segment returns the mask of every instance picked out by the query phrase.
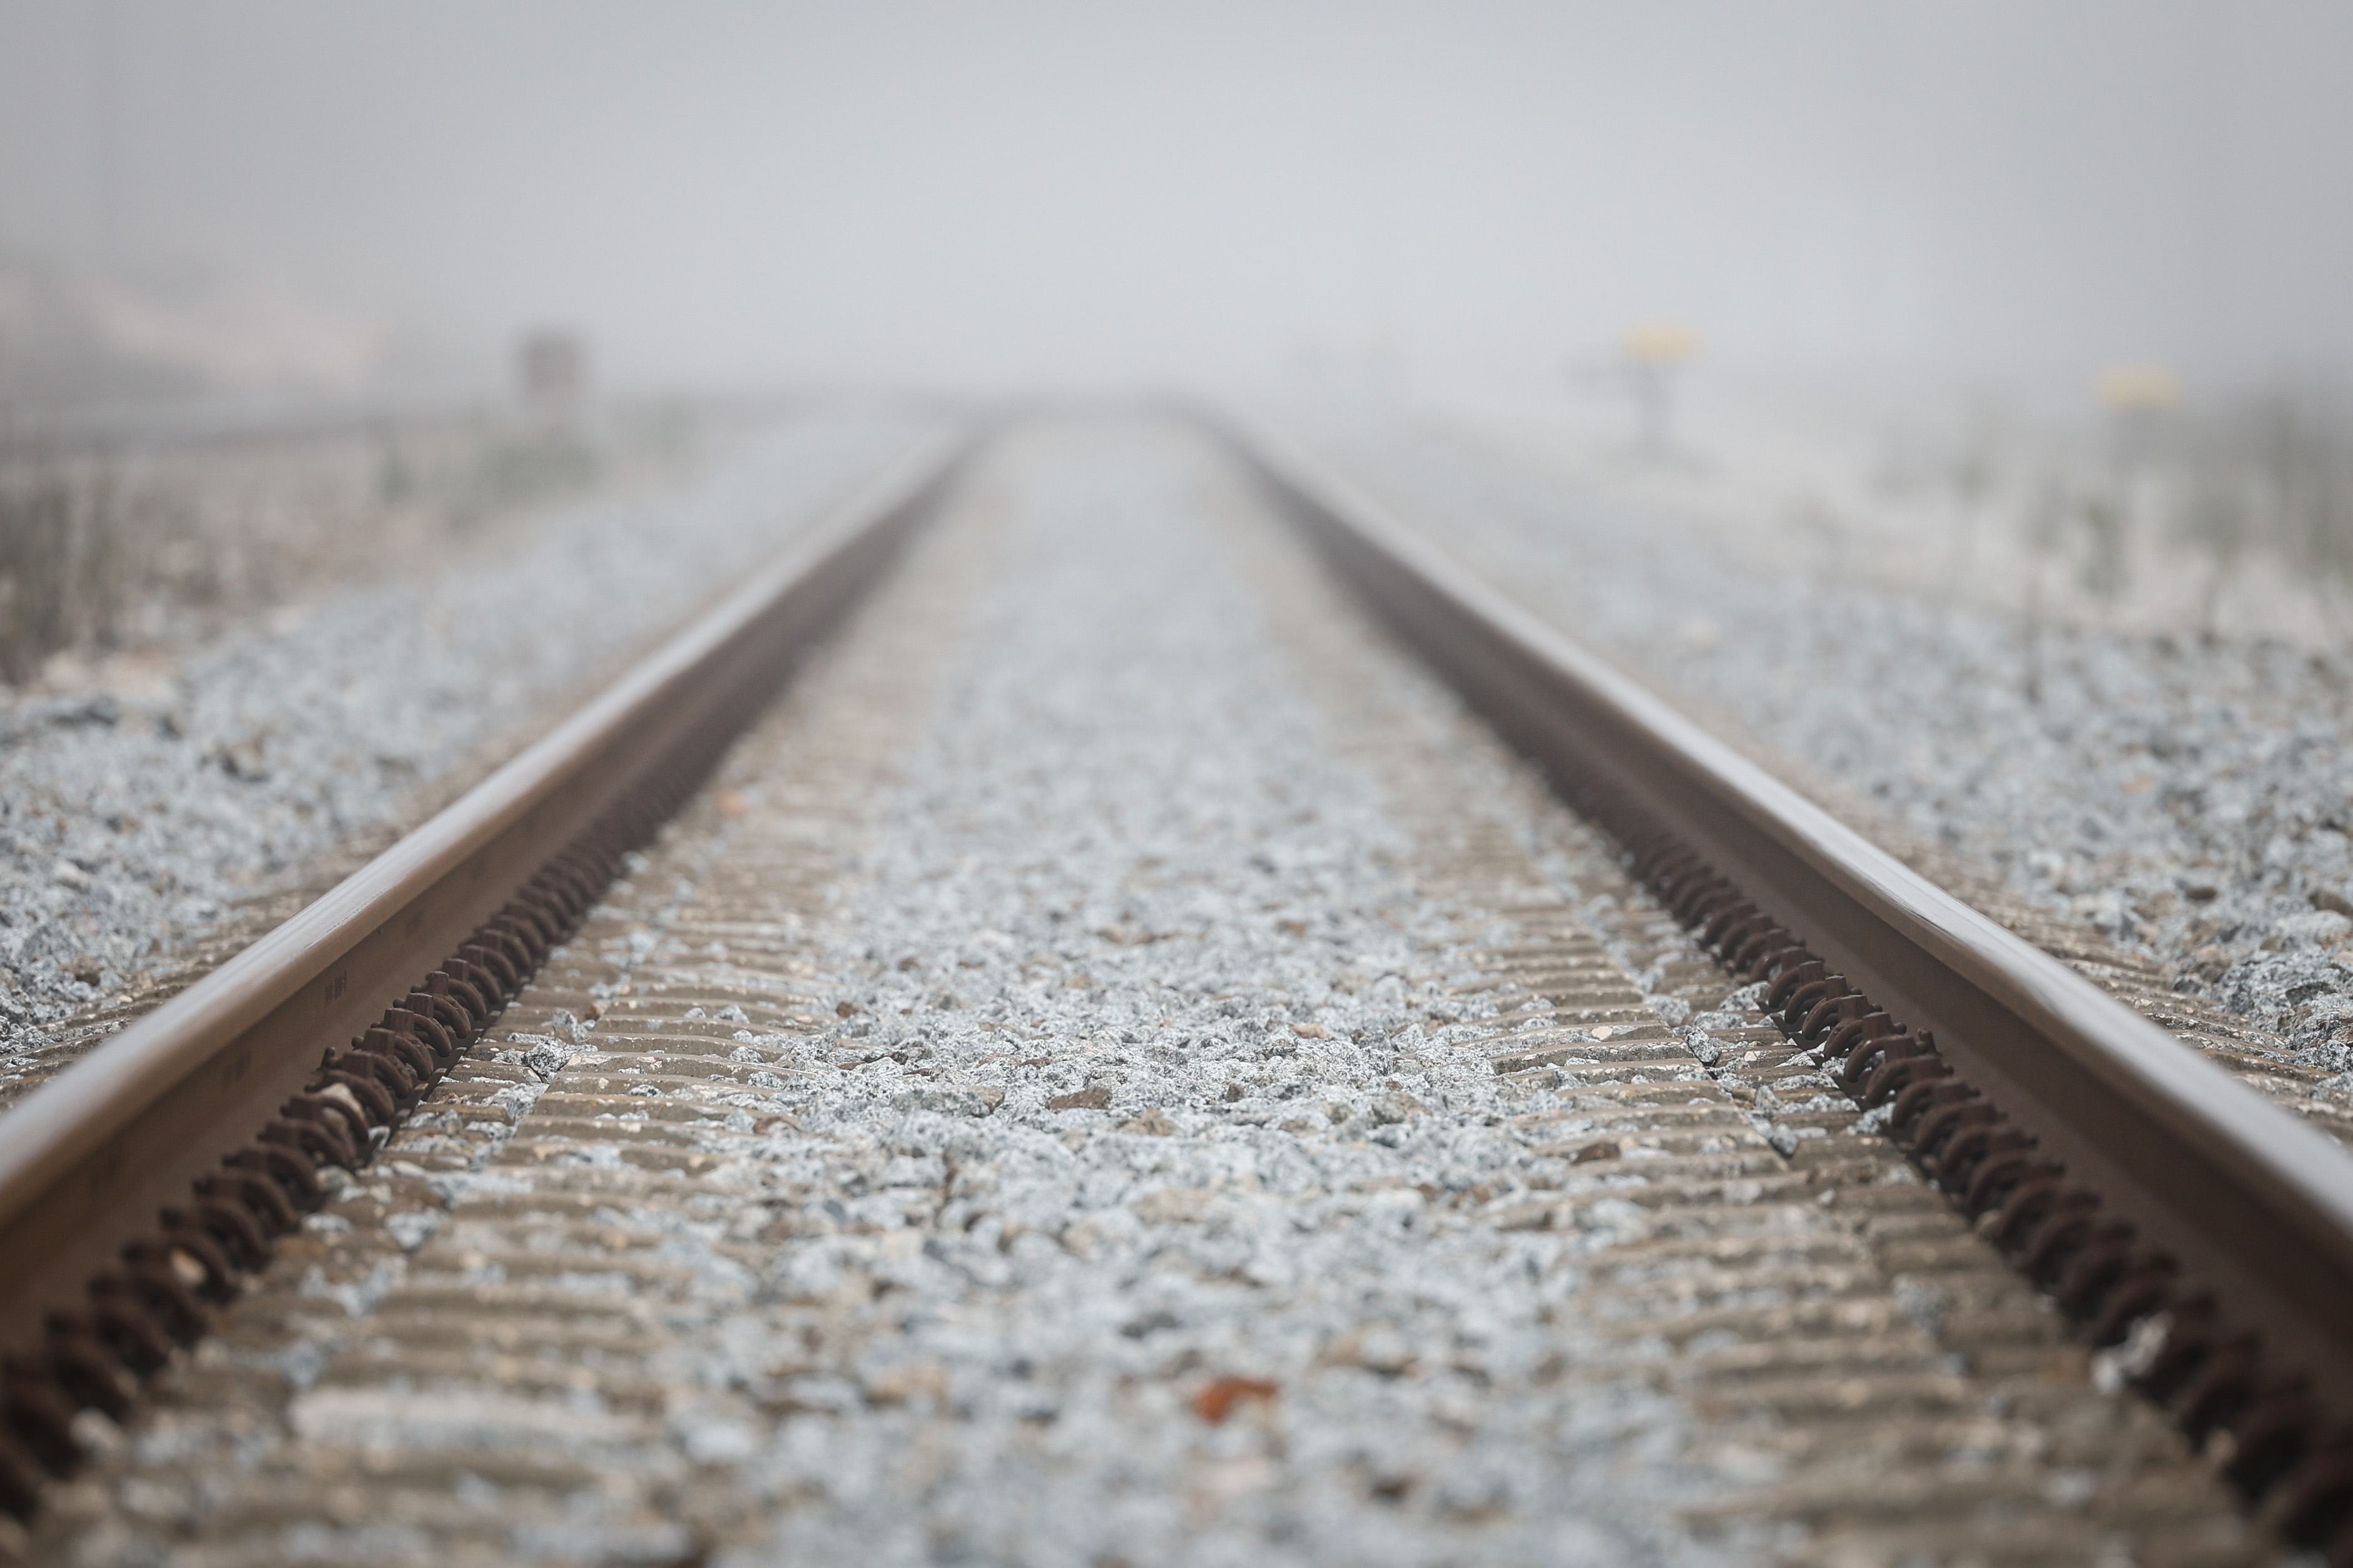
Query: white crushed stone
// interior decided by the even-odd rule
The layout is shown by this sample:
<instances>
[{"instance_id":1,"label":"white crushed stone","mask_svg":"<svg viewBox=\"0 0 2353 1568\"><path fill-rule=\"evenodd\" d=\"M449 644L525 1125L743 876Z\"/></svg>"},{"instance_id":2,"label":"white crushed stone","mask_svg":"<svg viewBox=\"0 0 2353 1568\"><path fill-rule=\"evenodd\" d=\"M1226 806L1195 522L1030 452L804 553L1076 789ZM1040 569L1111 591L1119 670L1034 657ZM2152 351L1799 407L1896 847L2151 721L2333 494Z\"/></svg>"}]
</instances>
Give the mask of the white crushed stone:
<instances>
[{"instance_id":1,"label":"white crushed stone","mask_svg":"<svg viewBox=\"0 0 2353 1568\"><path fill-rule=\"evenodd\" d=\"M1875 571L1872 588L1779 529L1745 536L1619 497L1602 480L1577 481L1475 437L1402 424L1320 430L1317 443L1344 470L1542 614L1657 686L1733 715L1754 735L1852 789L2024 898L2167 968L2178 990L2205 994L2285 1038L2295 1060L2353 1082L2353 893L2352 657L2309 657L2284 642L2216 641L2048 624L2033 637L2020 615L1956 599L1927 574L1908 586Z\"/></svg>"},{"instance_id":2,"label":"white crushed stone","mask_svg":"<svg viewBox=\"0 0 2353 1568\"><path fill-rule=\"evenodd\" d=\"M765 1390L803 1408L765 1439L741 1436L744 1487L780 1503L765 1560L890 1563L1635 1563L1696 1560L1672 1519L1695 1479L1674 1465L1685 1418L1636 1379L1574 1378L1580 1257L1643 1222L1632 1205L1595 1205L1585 1231L1508 1233L1431 1202L1479 1184L1510 1187L1531 1161L1504 1116L1520 1110L1478 1049L1448 1045L1409 1005L1415 974L1444 965L1461 913L1425 900L1373 781L1293 676L1259 605L1199 522L1200 451L1096 438L1030 470L998 584L977 612L976 658L950 692L892 798L831 970L869 973L851 1021L795 1050L797 1064L851 1069L783 1093L801 1129L759 1149L787 1191L838 1194L774 1261L767 1287L828 1329L821 1363ZM1260 1380L1280 1392L1210 1426L1189 1403L1221 1377ZM793 1337L790 1321L728 1340L736 1374ZM942 1224L909 1229L909 1205L934 1205L948 1181ZM1103 1108L1054 1110L1051 1099L1093 1090Z\"/></svg>"},{"instance_id":3,"label":"white crushed stone","mask_svg":"<svg viewBox=\"0 0 2353 1568\"><path fill-rule=\"evenodd\" d=\"M1561 1162L1533 1151L1589 1122L1523 1131L1505 1118L1557 1106L1551 1093L1500 1081L1464 1026L1429 1019L1420 989L1459 965L1487 919L1420 891L1413 845L1354 745L1391 739L1447 700L1394 664L1366 666L1371 719L1340 720L1313 694L1201 509L1232 483L1206 448L1151 430L1017 446L994 574L934 721L921 728L815 960L848 1016L810 1037L738 1035L776 1073L758 1093L700 1094L696 1144L719 1158L692 1212L612 1206L596 1222L649 1239L695 1278L642 1370L671 1392L666 1434L562 1434L586 1461L652 1480L700 1466L757 1539L721 1546L712 1563L1190 1564L1685 1563L1739 1560L1743 1549L1696 1543L1678 1515L1728 1483L1690 1453L1699 1423L1646 1376L1663 1344L1601 1341L1581 1289L1592 1257L1650 1231L1644 1210L1604 1195L1554 1228L1514 1230L1444 1200L1476 1186L1508 1194ZM500 1243L459 1208L423 1266ZM1460 760L1439 775L1468 794L1505 800L1493 761ZM754 1235L777 1238L755 1272L721 1248ZM374 1440L408 1442L390 1394Z\"/></svg>"},{"instance_id":4,"label":"white crushed stone","mask_svg":"<svg viewBox=\"0 0 2353 1568\"><path fill-rule=\"evenodd\" d=\"M678 492L608 499L562 510L521 533L412 577L353 586L283 612L187 658L159 698L101 691L34 700L0 692L0 1058L44 1043L41 1026L120 992L242 901L299 879L311 862L360 833L398 824L422 790L483 748L580 692L581 683L682 618L905 446L916 426L895 416L812 416L776 431Z\"/></svg>"}]
</instances>

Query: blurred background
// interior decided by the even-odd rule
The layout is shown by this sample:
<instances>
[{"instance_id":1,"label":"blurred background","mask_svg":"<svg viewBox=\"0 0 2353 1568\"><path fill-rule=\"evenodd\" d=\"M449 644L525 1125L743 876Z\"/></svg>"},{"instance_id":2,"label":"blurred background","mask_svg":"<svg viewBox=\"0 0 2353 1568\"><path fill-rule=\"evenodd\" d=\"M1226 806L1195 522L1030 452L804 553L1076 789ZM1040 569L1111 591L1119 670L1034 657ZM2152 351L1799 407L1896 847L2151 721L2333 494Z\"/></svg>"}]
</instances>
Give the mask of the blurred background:
<instances>
[{"instance_id":1,"label":"blurred background","mask_svg":"<svg viewBox=\"0 0 2353 1568\"><path fill-rule=\"evenodd\" d=\"M0 322L11 399L117 397L192 389L491 386L519 331L551 321L585 331L616 387L917 383L982 389L1322 376L1469 392L1556 390L1565 361L1654 317L1688 323L1721 373L1945 379L2017 395L2079 398L2092 366L2152 361L2202 388L2333 366L2352 352L2353 11L2330 0L2000 0L1894 7L1867 0L1669 0L1663 4L1082 3L655 4L587 0L7 0L0 5Z\"/></svg>"},{"instance_id":2,"label":"blurred background","mask_svg":"<svg viewBox=\"0 0 2353 1568\"><path fill-rule=\"evenodd\" d=\"M2020 539L2129 557L2144 537L2205 542L2168 615L2256 554L2353 571L2341 373L2353 358L2353 8L2329 0L2003 0L1894 6L1870 0L1668 0L1653 5L1316 3L621 3L607 0L0 0L0 431L105 428L153 408L448 408L727 395L1210 390L1325 408L1443 411L1568 452L1628 458L1702 507L1732 479L1777 514L2002 512ZM437 449L401 472L492 473L491 490L560 481L577 461Z\"/></svg>"}]
</instances>

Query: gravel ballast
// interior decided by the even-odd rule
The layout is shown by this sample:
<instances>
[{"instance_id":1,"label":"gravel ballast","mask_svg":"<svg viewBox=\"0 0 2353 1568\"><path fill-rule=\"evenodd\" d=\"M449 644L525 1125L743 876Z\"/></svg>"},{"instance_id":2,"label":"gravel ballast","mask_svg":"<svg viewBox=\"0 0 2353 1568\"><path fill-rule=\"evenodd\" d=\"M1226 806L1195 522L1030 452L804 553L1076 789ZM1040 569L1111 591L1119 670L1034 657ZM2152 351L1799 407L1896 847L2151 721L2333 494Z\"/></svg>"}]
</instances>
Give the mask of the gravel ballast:
<instances>
[{"instance_id":1,"label":"gravel ballast","mask_svg":"<svg viewBox=\"0 0 2353 1568\"><path fill-rule=\"evenodd\" d=\"M807 417L758 438L695 481L670 489L578 503L409 576L353 585L292 607L183 658L167 677L134 690L0 699L0 1068L47 1045L45 1026L132 990L240 907L312 877L320 862L404 826L445 793L445 781L502 752L815 518L914 437L914 420L866 414Z\"/></svg>"},{"instance_id":2,"label":"gravel ballast","mask_svg":"<svg viewBox=\"0 0 2353 1568\"><path fill-rule=\"evenodd\" d=\"M1698 1564L1772 1560L2249 1563L2262 1558L2225 1495L2149 1409L2103 1394L2050 1314L1609 857L1427 677L1348 616L1207 442L1151 424L1062 422L1014 433L913 559L371 1166L306 1226L139 1417L44 1517L38 1543L66 1562L923 1563Z\"/></svg>"},{"instance_id":3,"label":"gravel ballast","mask_svg":"<svg viewBox=\"0 0 2353 1568\"><path fill-rule=\"evenodd\" d=\"M1267 1563L1653 1563L1708 1561L1674 1523L1704 1479L1673 1457L1691 1442L1690 1416L1633 1378L1562 1375L1563 1364L1609 1359L1576 1343L1577 1259L1608 1235L1512 1233L1440 1213L1428 1195L1513 1181L1526 1147L1503 1122L1533 1108L1475 1047L1451 1045L1417 994L1460 961L1465 912L1417 886L1415 847L1330 711L1289 672L1290 656L1194 501L1196 451L1161 437L1038 440L997 582L972 613L982 660L955 679L893 793L828 971L875 976L850 994L851 1021L793 1049L792 1065L848 1074L794 1086L800 1133L773 1149L819 1211L777 1261L779 1288L827 1345L807 1398L840 1379L842 1404L783 1425L744 1483L778 1504L769 1548L742 1562ZM919 1254L894 1250L908 1204L947 1204ZM953 1119L958 1100L1002 1095L985 1121ZM872 1279L895 1280L913 1300L861 1301Z\"/></svg>"},{"instance_id":4,"label":"gravel ballast","mask_svg":"<svg viewBox=\"0 0 2353 1568\"><path fill-rule=\"evenodd\" d=\"M1588 479L1460 430L1397 423L1369 439L1366 427L1317 426L1315 444L1339 469L1534 608L1702 716L1728 717L1740 741L1770 748L1800 781L1819 779L2026 902L2162 967L2179 991L2211 998L2255 1028L2279 1034L2295 1060L2353 1089L2353 658L2307 655L2284 643L2173 637L2048 623L1954 597L1926 572L1908 584L1856 570L1822 544L1760 515L1746 531L1633 500L1599 470Z\"/></svg>"}]
</instances>

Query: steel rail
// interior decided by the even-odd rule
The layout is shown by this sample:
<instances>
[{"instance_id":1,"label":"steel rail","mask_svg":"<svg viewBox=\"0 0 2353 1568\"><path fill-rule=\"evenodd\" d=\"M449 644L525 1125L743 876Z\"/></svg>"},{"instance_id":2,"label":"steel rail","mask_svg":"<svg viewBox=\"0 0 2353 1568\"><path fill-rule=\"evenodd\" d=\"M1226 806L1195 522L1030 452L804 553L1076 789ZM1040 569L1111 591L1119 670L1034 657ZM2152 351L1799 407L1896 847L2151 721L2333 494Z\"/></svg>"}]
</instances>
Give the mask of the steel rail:
<instances>
[{"instance_id":1,"label":"steel rail","mask_svg":"<svg viewBox=\"0 0 2353 1568\"><path fill-rule=\"evenodd\" d=\"M1846 1086L1894 1108L1929 1173L1981 1215L2106 1342L2153 1324L2171 1343L2145 1343L2133 1366L2193 1432L2233 1434L2232 1476L2250 1495L2284 1495L2292 1534L2353 1552L2353 1157L2067 967L1932 884L1776 779L1269 430L1221 425L1225 438L1352 587L1578 806L1613 829L1671 905L1784 1003L1832 1017L1783 1020L1846 1061Z\"/></svg>"},{"instance_id":2,"label":"steel rail","mask_svg":"<svg viewBox=\"0 0 2353 1568\"><path fill-rule=\"evenodd\" d=\"M155 1233L159 1215L223 1178L224 1158L253 1156L228 1175L261 1219L303 1192L311 1167L367 1158L394 1117L364 1113L427 1089L469 1033L475 1037L589 904L629 843L654 827L786 678L796 659L879 575L906 536L934 508L971 449L970 437L928 439L488 779L284 924L44 1085L0 1121L0 1346L11 1355L0 1411L0 1471L27 1448L51 1471L71 1463L57 1432L59 1409L112 1399L121 1370L152 1371L142 1322L90 1306L93 1278L169 1324L187 1314L171 1271L201 1296L208 1284L232 1295L236 1281L211 1278L246 1234L237 1215L215 1215L213 1234L185 1222L127 1282L121 1260ZM309 1161L297 1170L280 1156L299 1144ZM274 1129L283 1148L254 1145ZM365 1037L372 1055L342 1055Z\"/></svg>"}]
</instances>

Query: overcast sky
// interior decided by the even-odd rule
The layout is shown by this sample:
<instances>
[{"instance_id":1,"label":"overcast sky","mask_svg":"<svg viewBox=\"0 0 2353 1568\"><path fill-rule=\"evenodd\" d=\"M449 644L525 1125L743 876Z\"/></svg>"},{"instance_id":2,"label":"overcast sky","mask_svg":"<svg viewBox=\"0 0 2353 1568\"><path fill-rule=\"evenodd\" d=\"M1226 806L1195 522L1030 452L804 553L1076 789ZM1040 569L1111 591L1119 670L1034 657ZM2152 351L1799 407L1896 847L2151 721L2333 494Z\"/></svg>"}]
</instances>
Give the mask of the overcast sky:
<instances>
[{"instance_id":1,"label":"overcast sky","mask_svg":"<svg viewBox=\"0 0 2353 1568\"><path fill-rule=\"evenodd\" d=\"M1789 0L1747 4L1004 3L721 4L693 0L0 0L0 246L77 266L247 276L379 323L399 342L493 366L520 327L576 322L623 384L778 383L838 378L994 385L1259 377L1306 365L1400 364L1433 377L1543 377L1642 320L1686 321L1725 363L2078 380L2101 363L2156 359L2203 377L2353 362L2353 6L2327 0Z\"/></svg>"}]
</instances>

